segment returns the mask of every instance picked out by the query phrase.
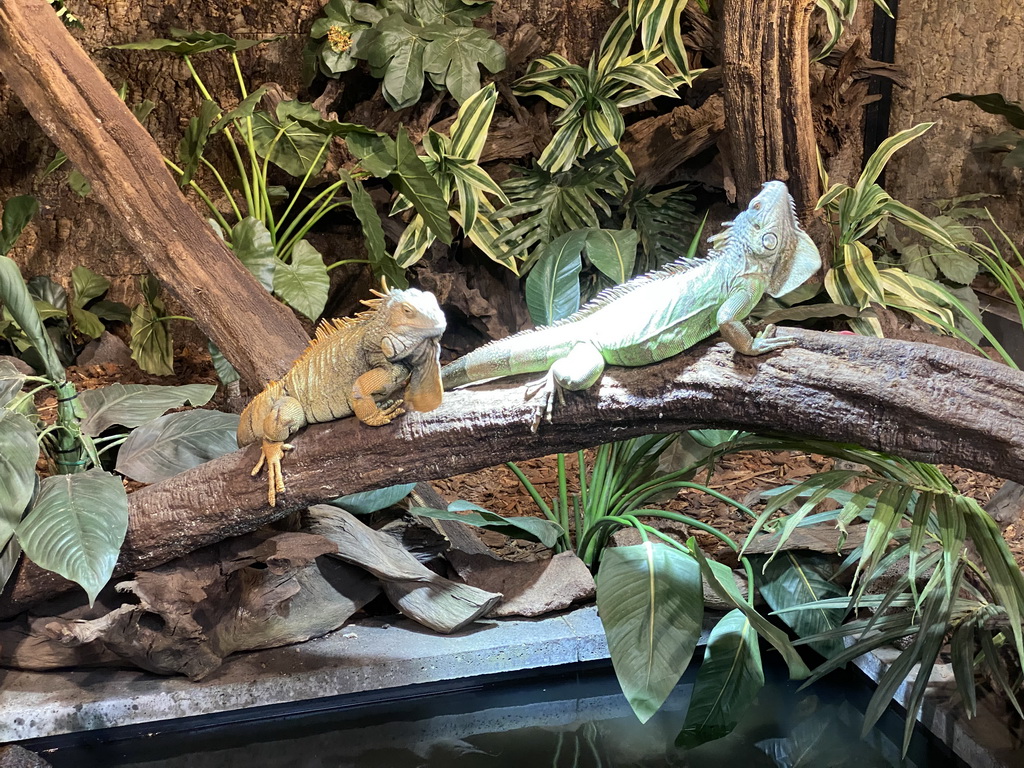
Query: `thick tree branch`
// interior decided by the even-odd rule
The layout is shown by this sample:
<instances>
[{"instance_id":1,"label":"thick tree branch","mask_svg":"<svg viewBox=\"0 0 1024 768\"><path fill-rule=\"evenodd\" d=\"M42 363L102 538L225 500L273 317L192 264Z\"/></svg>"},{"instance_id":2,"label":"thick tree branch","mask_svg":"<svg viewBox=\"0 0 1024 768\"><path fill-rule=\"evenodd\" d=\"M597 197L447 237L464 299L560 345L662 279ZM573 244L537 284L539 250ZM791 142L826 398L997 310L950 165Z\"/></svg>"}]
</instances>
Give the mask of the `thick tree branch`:
<instances>
[{"instance_id":1,"label":"thick tree branch","mask_svg":"<svg viewBox=\"0 0 1024 768\"><path fill-rule=\"evenodd\" d=\"M45 132L89 180L96 195L145 264L235 366L248 384L260 389L267 380L279 377L309 341L293 313L266 293L185 200L165 166L159 149L76 41L72 38L45 0L0 0L0 73Z\"/></svg>"},{"instance_id":2,"label":"thick tree branch","mask_svg":"<svg viewBox=\"0 0 1024 768\"><path fill-rule=\"evenodd\" d=\"M117 570L119 574L152 567L220 539L251 531L295 509L339 496L399 483L440 478L500 463L582 448L652 432L670 432L698 426L777 432L852 443L917 460L959 464L1024 483L1024 374L981 358L931 345L795 330L801 345L755 359L739 355L724 343L705 344L660 364L641 368L610 368L598 386L587 392L568 394L566 406L556 407L553 421L531 434L532 410L524 401L524 378L448 393L441 408L427 414L409 413L390 426L372 429L351 418L309 428L298 435L283 465L288 489L275 509L266 507L266 479L249 477L258 452L253 445L131 494L129 531ZM68 587L58 578L26 565L0 603L1 618Z\"/></svg>"}]
</instances>

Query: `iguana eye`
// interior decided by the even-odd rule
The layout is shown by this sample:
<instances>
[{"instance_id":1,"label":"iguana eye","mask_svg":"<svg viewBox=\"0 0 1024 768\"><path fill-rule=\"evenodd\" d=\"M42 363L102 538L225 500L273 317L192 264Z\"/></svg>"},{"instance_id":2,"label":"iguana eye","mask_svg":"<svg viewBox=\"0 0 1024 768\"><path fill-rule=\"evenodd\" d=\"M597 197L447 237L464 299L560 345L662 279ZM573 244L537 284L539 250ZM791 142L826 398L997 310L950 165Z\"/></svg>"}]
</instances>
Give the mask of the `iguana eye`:
<instances>
[{"instance_id":1,"label":"iguana eye","mask_svg":"<svg viewBox=\"0 0 1024 768\"><path fill-rule=\"evenodd\" d=\"M778 244L778 237L773 233L769 232L762 235L762 245L767 250L774 250Z\"/></svg>"},{"instance_id":2,"label":"iguana eye","mask_svg":"<svg viewBox=\"0 0 1024 768\"><path fill-rule=\"evenodd\" d=\"M407 305L402 305L402 309L405 315L409 316L413 315L413 311L411 307Z\"/></svg>"}]
</instances>

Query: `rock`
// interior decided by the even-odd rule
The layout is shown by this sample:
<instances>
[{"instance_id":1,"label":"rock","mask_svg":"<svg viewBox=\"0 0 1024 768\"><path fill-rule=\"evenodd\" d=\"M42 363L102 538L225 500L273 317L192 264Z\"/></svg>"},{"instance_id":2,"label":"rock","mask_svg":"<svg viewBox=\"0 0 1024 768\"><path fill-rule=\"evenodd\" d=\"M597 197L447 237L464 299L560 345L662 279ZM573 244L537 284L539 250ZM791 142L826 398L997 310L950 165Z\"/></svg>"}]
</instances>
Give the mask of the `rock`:
<instances>
[{"instance_id":1,"label":"rock","mask_svg":"<svg viewBox=\"0 0 1024 768\"><path fill-rule=\"evenodd\" d=\"M1002 487L997 491L985 507L985 511L989 513L1001 528L1005 528L1024 517L1024 486L1012 481L1006 481Z\"/></svg>"},{"instance_id":2,"label":"rock","mask_svg":"<svg viewBox=\"0 0 1024 768\"><path fill-rule=\"evenodd\" d=\"M546 560L527 562L511 562L486 554L469 555L462 553L452 564L461 578L474 587L504 595L503 600L489 613L487 617L505 617L514 616L533 617L564 609L577 602L593 599L595 592L594 580L587 566L572 552L564 552Z\"/></svg>"},{"instance_id":3,"label":"rock","mask_svg":"<svg viewBox=\"0 0 1024 768\"><path fill-rule=\"evenodd\" d=\"M123 365L128 365L132 363L131 350L120 338L109 332L105 331L100 337L86 345L76 360L76 364L81 366L110 364Z\"/></svg>"},{"instance_id":4,"label":"rock","mask_svg":"<svg viewBox=\"0 0 1024 768\"><path fill-rule=\"evenodd\" d=\"M35 375L36 371L29 365L19 358L7 355L0 355L0 363L6 362L10 364L19 372L25 375Z\"/></svg>"},{"instance_id":5,"label":"rock","mask_svg":"<svg viewBox=\"0 0 1024 768\"><path fill-rule=\"evenodd\" d=\"M50 764L34 753L16 745L0 746L0 768L49 768Z\"/></svg>"}]
</instances>

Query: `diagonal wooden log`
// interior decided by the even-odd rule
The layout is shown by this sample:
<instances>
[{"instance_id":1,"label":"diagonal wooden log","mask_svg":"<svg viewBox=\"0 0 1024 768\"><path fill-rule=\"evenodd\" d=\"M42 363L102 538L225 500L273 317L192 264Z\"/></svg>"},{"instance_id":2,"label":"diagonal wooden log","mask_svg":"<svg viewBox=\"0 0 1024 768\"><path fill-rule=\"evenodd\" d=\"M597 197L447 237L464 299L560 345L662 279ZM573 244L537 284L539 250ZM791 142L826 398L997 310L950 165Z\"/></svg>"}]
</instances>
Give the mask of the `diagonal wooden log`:
<instances>
[{"instance_id":1,"label":"diagonal wooden log","mask_svg":"<svg viewBox=\"0 0 1024 768\"><path fill-rule=\"evenodd\" d=\"M46 0L0 0L0 73L45 132L89 180L96 195L145 264L235 366L247 384L258 390L269 380L280 376L309 340L292 312L268 295L186 201L165 166L159 149L74 38L68 33Z\"/></svg>"},{"instance_id":2,"label":"diagonal wooden log","mask_svg":"<svg viewBox=\"0 0 1024 768\"><path fill-rule=\"evenodd\" d=\"M430 413L410 413L386 427L372 428L350 419L310 427L298 435L283 464L287 488L276 509L266 506L266 479L249 476L258 450L254 447L232 453L131 494L129 528L116 574L150 568L202 546L255 529L301 507L347 494L399 483L440 478L500 463L572 450L638 435L697 427L740 428L847 442L921 461L954 463L1024 483L1024 374L987 360L933 345L788 329L801 340L798 346L759 358L740 356L724 343L706 343L660 364L634 369L612 367L593 390L568 394L565 406L556 407L553 421L531 434L532 409L524 400L526 377L448 393L441 407ZM0 601L0 619L69 588L68 583L31 565L23 566Z\"/></svg>"}]
</instances>

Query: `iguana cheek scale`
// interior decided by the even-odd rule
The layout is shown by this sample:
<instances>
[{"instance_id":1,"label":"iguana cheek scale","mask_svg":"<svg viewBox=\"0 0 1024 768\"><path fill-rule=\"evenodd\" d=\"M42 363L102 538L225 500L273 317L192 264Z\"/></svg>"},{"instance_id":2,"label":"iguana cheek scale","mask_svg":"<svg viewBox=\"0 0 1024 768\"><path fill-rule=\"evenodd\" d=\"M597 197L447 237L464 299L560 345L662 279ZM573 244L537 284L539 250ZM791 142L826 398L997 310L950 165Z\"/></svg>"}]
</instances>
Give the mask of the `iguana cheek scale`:
<instances>
[{"instance_id":1,"label":"iguana cheek scale","mask_svg":"<svg viewBox=\"0 0 1024 768\"><path fill-rule=\"evenodd\" d=\"M378 298L362 302L371 308L353 318L322 322L311 344L279 382L271 382L243 411L237 433L239 447L261 440L261 456L251 474L258 475L265 464L268 472L268 502L275 506L277 493L285 491L280 460L293 447L286 442L290 436L309 423L320 423L355 414L366 425L381 426L405 412L403 405L412 410L429 411L440 405L442 394L439 359L439 340L445 329L446 322L434 296L416 289L400 290L374 292Z\"/></svg>"},{"instance_id":2,"label":"iguana cheek scale","mask_svg":"<svg viewBox=\"0 0 1024 768\"><path fill-rule=\"evenodd\" d=\"M796 343L792 337L774 336L773 326L753 338L742 321L766 293L778 297L795 289L821 268L820 256L812 240L800 229L788 190L782 182L769 181L741 214L710 241L712 250L704 260L681 260L603 292L573 315L554 324L522 332L479 348L441 369L444 388L516 374L546 371L548 380L561 389L583 390L597 382L606 365L642 366L672 357L717 332L737 351L746 355L763 354ZM550 390L543 407L550 413Z\"/></svg>"}]
</instances>

